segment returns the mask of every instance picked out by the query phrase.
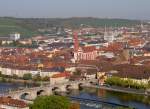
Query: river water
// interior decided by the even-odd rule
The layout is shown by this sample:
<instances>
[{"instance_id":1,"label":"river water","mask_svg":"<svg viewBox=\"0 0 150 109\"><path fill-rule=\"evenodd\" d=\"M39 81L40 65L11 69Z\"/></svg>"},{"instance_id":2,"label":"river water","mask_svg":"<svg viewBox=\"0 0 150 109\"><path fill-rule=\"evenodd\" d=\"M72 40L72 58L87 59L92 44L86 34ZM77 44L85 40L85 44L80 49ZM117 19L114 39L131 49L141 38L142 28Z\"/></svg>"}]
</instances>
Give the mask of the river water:
<instances>
[{"instance_id":1,"label":"river water","mask_svg":"<svg viewBox=\"0 0 150 109\"><path fill-rule=\"evenodd\" d=\"M0 83L0 95L7 92L15 90L17 90L27 87L33 87L38 86L40 85L34 84L30 84L24 83L26 84L18 83Z\"/></svg>"},{"instance_id":2,"label":"river water","mask_svg":"<svg viewBox=\"0 0 150 109\"><path fill-rule=\"evenodd\" d=\"M110 91L102 89L94 88L83 88L83 89L79 91L75 91L71 93L71 95L77 97L86 99L90 99L95 101L96 100L100 101L100 100L109 102L109 103L121 105L127 106L138 109L150 109L150 96L139 95L135 94L131 94L118 92ZM102 103L100 104L102 104L106 107L112 107L112 105L106 104L106 105ZM85 109L100 109L102 108L97 108L91 107L93 108L82 108ZM95 103L98 105L101 103Z\"/></svg>"},{"instance_id":3,"label":"river water","mask_svg":"<svg viewBox=\"0 0 150 109\"><path fill-rule=\"evenodd\" d=\"M114 109L112 108L116 105L113 104L116 104L128 106L138 109L150 109L150 96L139 95L135 94L130 94L118 92L110 91L102 89L94 88L83 88L82 90L78 91L79 90L74 90L69 93L68 95L72 96L70 97L80 98L80 100L74 100L76 101L80 101L79 104L80 102L81 109ZM19 89L21 87L26 87L26 85L20 84L14 84L4 83L0 83L0 94L2 94L6 91L9 91ZM99 101L105 101L110 103L104 103ZM34 85L30 85L30 87L32 86Z\"/></svg>"}]
</instances>

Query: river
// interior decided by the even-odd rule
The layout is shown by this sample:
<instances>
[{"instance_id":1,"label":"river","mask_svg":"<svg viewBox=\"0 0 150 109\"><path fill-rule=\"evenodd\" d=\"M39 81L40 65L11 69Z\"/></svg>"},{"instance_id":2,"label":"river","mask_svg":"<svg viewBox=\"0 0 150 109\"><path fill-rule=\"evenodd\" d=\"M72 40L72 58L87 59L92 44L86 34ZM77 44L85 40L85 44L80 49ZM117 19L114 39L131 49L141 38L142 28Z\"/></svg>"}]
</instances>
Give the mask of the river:
<instances>
[{"instance_id":1,"label":"river","mask_svg":"<svg viewBox=\"0 0 150 109\"><path fill-rule=\"evenodd\" d=\"M138 109L150 109L150 96L139 95L135 94L131 94L119 92L110 91L102 89L94 88L83 88L82 90L78 91L74 91L70 94L73 96L87 99L96 100L103 100L113 104L114 102L114 104L118 104L127 106L132 107ZM97 109L95 108L88 108L90 109ZM100 103L95 103L98 104ZM86 109L87 109L87 108L83 108Z\"/></svg>"},{"instance_id":2,"label":"river","mask_svg":"<svg viewBox=\"0 0 150 109\"><path fill-rule=\"evenodd\" d=\"M101 109L103 107L107 107L104 109L112 109L112 108L114 105L113 104L118 104L132 107L138 109L150 109L150 96L139 95L135 94L130 94L118 92L110 91L102 89L94 88L83 88L82 90L78 91L79 90L74 90L69 93L70 96L78 98L86 99L90 100L88 101L80 100L80 103L81 109ZM0 84L0 94L2 94L6 91L8 91L18 89L22 87L26 87L26 85L19 84L1 83ZM109 102L110 103L106 103L98 102L102 100L103 101ZM30 85L31 88L34 85ZM112 104L108 104L111 103L113 103Z\"/></svg>"},{"instance_id":3,"label":"river","mask_svg":"<svg viewBox=\"0 0 150 109\"><path fill-rule=\"evenodd\" d=\"M36 84L30 84L24 83L26 84L18 83L0 83L0 94L1 94L5 93L9 91L17 90L21 89L25 87L30 87L39 86Z\"/></svg>"}]
</instances>

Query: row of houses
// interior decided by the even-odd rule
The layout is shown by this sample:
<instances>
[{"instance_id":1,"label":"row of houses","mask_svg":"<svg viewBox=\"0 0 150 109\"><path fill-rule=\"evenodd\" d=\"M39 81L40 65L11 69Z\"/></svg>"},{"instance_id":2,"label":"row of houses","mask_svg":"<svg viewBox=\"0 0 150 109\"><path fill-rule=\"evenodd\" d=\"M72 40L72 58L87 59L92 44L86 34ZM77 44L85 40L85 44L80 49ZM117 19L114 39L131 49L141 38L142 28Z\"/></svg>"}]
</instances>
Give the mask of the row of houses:
<instances>
[{"instance_id":1,"label":"row of houses","mask_svg":"<svg viewBox=\"0 0 150 109\"><path fill-rule=\"evenodd\" d=\"M50 71L46 70L48 71L44 70L32 69L16 69L4 67L0 67L0 72L4 75L6 75L10 76L17 75L19 77L23 77L25 73L26 74L30 74L28 73L32 74L32 76L39 74L40 74L41 77L47 77L45 76L51 77L52 75L60 73L59 71L52 71L48 70Z\"/></svg>"}]
</instances>

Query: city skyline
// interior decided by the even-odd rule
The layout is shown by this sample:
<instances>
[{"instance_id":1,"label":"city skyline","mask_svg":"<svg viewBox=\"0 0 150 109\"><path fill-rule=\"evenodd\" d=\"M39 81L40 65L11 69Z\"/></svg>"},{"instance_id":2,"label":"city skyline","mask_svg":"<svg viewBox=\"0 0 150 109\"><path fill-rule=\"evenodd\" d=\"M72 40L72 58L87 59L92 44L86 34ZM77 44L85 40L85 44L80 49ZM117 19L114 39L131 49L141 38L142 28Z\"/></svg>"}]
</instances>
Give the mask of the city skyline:
<instances>
[{"instance_id":1,"label":"city skyline","mask_svg":"<svg viewBox=\"0 0 150 109\"><path fill-rule=\"evenodd\" d=\"M89 17L108 18L117 18L132 19L149 20L150 18L150 6L149 8L150 1L146 0L114 0L75 0L77 1L71 0L61 0L63 1L57 0L12 0L14 1L10 3L10 1L8 0L0 0L0 16L2 17L6 16L15 17L43 18L59 18L78 17Z\"/></svg>"}]
</instances>

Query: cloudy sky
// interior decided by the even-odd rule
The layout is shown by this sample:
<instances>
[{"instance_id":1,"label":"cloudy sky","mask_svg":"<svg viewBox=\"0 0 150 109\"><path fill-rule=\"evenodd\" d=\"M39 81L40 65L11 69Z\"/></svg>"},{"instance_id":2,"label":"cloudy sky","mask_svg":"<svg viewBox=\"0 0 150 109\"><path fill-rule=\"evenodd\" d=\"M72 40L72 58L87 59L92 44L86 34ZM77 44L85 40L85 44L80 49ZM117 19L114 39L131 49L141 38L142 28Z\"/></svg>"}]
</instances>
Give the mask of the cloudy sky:
<instances>
[{"instance_id":1,"label":"cloudy sky","mask_svg":"<svg viewBox=\"0 0 150 109\"><path fill-rule=\"evenodd\" d=\"M90 17L109 18L120 18L139 19L149 19L150 21L150 0L0 0L0 16L4 16L23 17L47 17L51 18L60 17Z\"/></svg>"}]
</instances>

